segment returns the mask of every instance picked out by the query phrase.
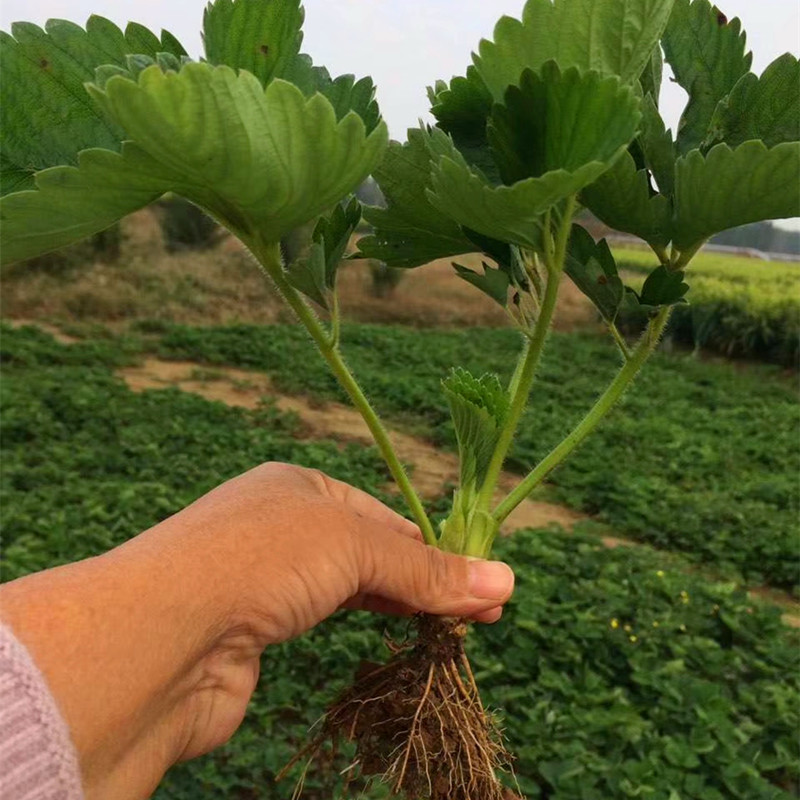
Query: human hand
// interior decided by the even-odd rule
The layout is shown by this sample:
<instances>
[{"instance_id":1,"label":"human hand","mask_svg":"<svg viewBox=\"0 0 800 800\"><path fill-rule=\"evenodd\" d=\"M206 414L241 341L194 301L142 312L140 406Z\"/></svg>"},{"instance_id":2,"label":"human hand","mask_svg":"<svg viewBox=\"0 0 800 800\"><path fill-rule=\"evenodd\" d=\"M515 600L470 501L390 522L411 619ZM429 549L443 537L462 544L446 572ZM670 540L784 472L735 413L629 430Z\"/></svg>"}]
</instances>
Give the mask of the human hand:
<instances>
[{"instance_id":1,"label":"human hand","mask_svg":"<svg viewBox=\"0 0 800 800\"><path fill-rule=\"evenodd\" d=\"M80 758L87 797L144 798L150 795L171 763L207 752L226 741L239 726L258 678L260 654L266 646L301 634L342 606L396 613L417 611L495 621L514 586L509 567L464 559L424 546L415 527L364 493L316 472L282 464L266 464L226 483L171 518L102 557L25 578L3 587L3 612L42 668L69 724Z\"/></svg>"},{"instance_id":2,"label":"human hand","mask_svg":"<svg viewBox=\"0 0 800 800\"><path fill-rule=\"evenodd\" d=\"M222 485L173 518L161 533L193 557L211 565L215 580L230 589L223 593L227 622L217 646L229 655L217 665L216 681L228 691L204 698L207 711L194 715L207 723L194 731L182 757L198 756L228 739L240 722L258 677L259 657L265 647L300 635L342 607L405 615L419 611L496 622L513 589L513 572L504 564L468 560L426 546L417 527L367 494L316 471L270 462Z\"/></svg>"},{"instance_id":3,"label":"human hand","mask_svg":"<svg viewBox=\"0 0 800 800\"><path fill-rule=\"evenodd\" d=\"M315 471L284 464L269 462L217 488L174 518L180 525L179 537L191 536L191 545L206 553L218 551L217 561L235 565L235 573L229 576L236 585L233 615L258 629L264 644L284 641L305 632L339 608L362 609L392 614L409 614L420 611L443 615L464 616L483 622L497 622L513 588L513 573L505 564L468 560L424 546L418 527L362 491Z\"/></svg>"}]
</instances>

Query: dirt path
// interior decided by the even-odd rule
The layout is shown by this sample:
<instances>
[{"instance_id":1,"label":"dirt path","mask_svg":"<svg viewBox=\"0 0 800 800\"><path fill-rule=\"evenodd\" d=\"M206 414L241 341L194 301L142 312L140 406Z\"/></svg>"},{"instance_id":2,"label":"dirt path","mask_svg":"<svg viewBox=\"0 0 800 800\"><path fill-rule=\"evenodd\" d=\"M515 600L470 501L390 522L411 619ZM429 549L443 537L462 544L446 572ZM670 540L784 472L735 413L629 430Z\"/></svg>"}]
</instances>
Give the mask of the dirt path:
<instances>
[{"instance_id":1,"label":"dirt path","mask_svg":"<svg viewBox=\"0 0 800 800\"><path fill-rule=\"evenodd\" d=\"M373 443L365 422L355 409L336 403L327 403L322 407L312 404L307 398L277 394L266 375L226 367L207 369L190 362L169 362L148 358L141 366L123 369L119 373L132 390L140 391L170 386L233 406L255 409L264 396L272 398L279 410L296 413L302 424L300 435L304 438L329 438L346 442ZM454 453L440 450L422 439L395 431L390 431L391 440L400 458L405 464L412 465L414 485L425 499L438 498L448 483L456 483L458 478L458 460ZM507 533L525 527L544 527L554 522L568 528L586 516L559 505L525 500L506 521L502 530ZM501 477L501 491L515 485L520 477L507 473ZM609 544L620 544L619 540L609 540Z\"/></svg>"},{"instance_id":2,"label":"dirt path","mask_svg":"<svg viewBox=\"0 0 800 800\"><path fill-rule=\"evenodd\" d=\"M13 328L30 327L34 327L52 336L58 342L62 344L75 344L82 340L64 333L58 326L42 321L34 319L20 318L15 319L4 319L3 321L9 323Z\"/></svg>"}]
</instances>

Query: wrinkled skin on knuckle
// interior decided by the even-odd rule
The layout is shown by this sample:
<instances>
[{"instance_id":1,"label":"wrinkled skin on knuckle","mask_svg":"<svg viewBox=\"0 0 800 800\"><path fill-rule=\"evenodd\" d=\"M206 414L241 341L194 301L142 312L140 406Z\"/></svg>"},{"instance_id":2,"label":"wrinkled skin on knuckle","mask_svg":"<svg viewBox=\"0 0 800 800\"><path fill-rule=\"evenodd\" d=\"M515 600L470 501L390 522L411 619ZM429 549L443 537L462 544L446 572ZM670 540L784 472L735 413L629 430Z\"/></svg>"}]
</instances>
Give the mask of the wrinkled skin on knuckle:
<instances>
[{"instance_id":1,"label":"wrinkled skin on knuckle","mask_svg":"<svg viewBox=\"0 0 800 800\"><path fill-rule=\"evenodd\" d=\"M424 559L420 559L412 574L414 596L422 603L426 604L428 610L433 613L444 613L452 603L462 599L463 592L458 584L458 579L451 564L442 552L431 548Z\"/></svg>"}]
</instances>

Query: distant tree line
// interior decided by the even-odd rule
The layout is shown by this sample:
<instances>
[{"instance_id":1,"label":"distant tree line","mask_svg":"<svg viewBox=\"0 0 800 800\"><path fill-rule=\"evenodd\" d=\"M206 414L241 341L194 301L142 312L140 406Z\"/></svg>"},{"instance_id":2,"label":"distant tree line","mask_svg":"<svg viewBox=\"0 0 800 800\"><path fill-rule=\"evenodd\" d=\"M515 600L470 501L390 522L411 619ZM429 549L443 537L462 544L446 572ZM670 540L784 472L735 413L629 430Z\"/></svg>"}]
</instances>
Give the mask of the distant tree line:
<instances>
[{"instance_id":1,"label":"distant tree line","mask_svg":"<svg viewBox=\"0 0 800 800\"><path fill-rule=\"evenodd\" d=\"M800 255L800 231L787 230L779 227L770 222L760 222L729 230L710 239L713 244L755 249L765 252L782 253L796 255Z\"/></svg>"}]
</instances>

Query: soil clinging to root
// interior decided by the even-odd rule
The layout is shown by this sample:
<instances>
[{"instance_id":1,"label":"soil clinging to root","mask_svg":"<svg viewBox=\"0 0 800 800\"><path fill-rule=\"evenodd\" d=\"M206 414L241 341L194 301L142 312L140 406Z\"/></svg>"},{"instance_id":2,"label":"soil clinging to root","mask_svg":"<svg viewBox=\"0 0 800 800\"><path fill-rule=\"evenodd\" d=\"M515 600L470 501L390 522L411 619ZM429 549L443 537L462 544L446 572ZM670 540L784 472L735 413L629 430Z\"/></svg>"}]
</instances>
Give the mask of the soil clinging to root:
<instances>
[{"instance_id":1,"label":"soil clinging to root","mask_svg":"<svg viewBox=\"0 0 800 800\"><path fill-rule=\"evenodd\" d=\"M503 746L501 730L483 706L463 645L468 625L463 621L419 615L414 621L418 637L410 644L389 643L392 656L386 664L363 664L353 684L340 695L328 711L314 740L296 756L283 773L302 760L320 757L329 742L335 753L342 740L356 743L356 754L348 773L350 779L378 777L388 785L394 795L413 800L502 800L516 796L501 785L496 773L510 768L511 758ZM293 797L301 797L302 779Z\"/></svg>"}]
</instances>

